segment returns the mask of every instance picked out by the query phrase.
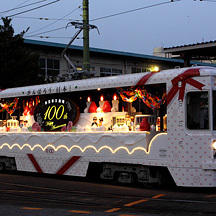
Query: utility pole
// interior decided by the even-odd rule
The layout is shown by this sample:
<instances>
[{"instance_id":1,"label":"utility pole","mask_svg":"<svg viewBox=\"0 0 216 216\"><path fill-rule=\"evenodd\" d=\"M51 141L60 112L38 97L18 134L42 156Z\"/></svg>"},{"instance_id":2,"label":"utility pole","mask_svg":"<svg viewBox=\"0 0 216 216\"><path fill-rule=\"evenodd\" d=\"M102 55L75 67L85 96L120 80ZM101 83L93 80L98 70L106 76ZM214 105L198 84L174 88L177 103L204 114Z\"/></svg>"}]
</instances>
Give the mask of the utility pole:
<instances>
[{"instance_id":1,"label":"utility pole","mask_svg":"<svg viewBox=\"0 0 216 216\"><path fill-rule=\"evenodd\" d=\"M90 71L90 67L89 52L89 0L83 0L83 70Z\"/></svg>"}]
</instances>

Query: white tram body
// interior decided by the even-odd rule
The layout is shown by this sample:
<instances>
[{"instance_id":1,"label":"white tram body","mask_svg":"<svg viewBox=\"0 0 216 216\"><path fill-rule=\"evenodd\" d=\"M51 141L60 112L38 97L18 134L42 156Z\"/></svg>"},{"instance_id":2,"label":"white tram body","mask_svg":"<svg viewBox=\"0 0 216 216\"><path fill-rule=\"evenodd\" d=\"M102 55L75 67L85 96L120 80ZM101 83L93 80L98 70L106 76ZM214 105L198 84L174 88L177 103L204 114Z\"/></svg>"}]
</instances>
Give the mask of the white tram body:
<instances>
[{"instance_id":1,"label":"white tram body","mask_svg":"<svg viewBox=\"0 0 216 216\"><path fill-rule=\"evenodd\" d=\"M68 132L26 132L14 131L10 132L0 131L0 164L6 168L24 171L86 177L90 164L94 164L93 170L98 168L101 164L100 177L104 179L116 179L121 182L129 182L135 179L144 183L161 183L165 171L167 169L177 186L198 187L216 187L216 151L213 146L216 138L216 68L206 67L192 67L154 72L123 75L112 77L105 77L50 84L7 89L0 91L0 98L6 100L10 98L17 98L21 100L27 96L51 94L54 99L56 94L63 94L72 92L76 94L90 91L94 92L99 88L104 90L128 87L161 85L166 84L166 102L167 130L163 131L89 131L84 126L90 124L95 115L103 117L105 126L109 126L113 117L123 116L127 112L89 113L80 113L76 126L83 127L84 131ZM149 118L153 117L158 112L151 114L141 113Z\"/></svg>"}]
</instances>

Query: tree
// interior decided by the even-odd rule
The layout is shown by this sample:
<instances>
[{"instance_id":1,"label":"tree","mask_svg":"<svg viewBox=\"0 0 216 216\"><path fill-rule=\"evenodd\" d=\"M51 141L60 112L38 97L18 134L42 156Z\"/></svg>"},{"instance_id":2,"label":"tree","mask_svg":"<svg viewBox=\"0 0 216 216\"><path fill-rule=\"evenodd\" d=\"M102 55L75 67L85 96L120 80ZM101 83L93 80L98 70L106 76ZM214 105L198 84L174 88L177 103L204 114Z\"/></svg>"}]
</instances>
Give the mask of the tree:
<instances>
[{"instance_id":1,"label":"tree","mask_svg":"<svg viewBox=\"0 0 216 216\"><path fill-rule=\"evenodd\" d=\"M11 24L12 19L8 18L1 18L3 25L0 25L0 88L2 89L21 86L32 85L39 83L38 76L39 67L38 66L38 55L34 53L30 50L24 46L24 41L23 37L26 31L21 32L20 34L14 35L14 30Z\"/></svg>"}]
</instances>

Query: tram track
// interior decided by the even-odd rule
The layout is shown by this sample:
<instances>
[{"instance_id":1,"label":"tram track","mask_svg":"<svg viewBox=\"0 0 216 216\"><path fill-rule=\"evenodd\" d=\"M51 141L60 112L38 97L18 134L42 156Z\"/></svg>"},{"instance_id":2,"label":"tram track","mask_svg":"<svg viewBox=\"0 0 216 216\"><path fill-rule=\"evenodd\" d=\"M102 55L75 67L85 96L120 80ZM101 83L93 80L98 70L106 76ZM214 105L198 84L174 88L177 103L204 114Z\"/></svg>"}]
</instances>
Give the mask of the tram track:
<instances>
[{"instance_id":1,"label":"tram track","mask_svg":"<svg viewBox=\"0 0 216 216\"><path fill-rule=\"evenodd\" d=\"M202 193L200 197L192 196L188 197L187 193L184 197L179 197L181 194L178 189L169 190L159 189L146 189L105 185L95 183L81 182L72 182L75 186L65 189L70 182L56 179L48 179L41 177L30 177L32 181L21 183L21 180L17 181L18 182L10 180L10 182L1 180L0 183L0 200L5 203L10 202L21 204L25 203L31 206L44 206L56 208L71 208L72 205L75 208L83 208L96 210L99 209L103 211L113 208L119 208L125 211L138 212L138 213L147 212L165 214L165 212L176 213L183 212L188 215L192 215L198 212L202 215L204 215L204 207L209 206L208 210L205 210L209 215L216 214L215 208L216 202L216 197L206 198ZM164 192L164 196L153 196L153 195ZM127 206L127 204L133 202L137 202L138 204ZM83 185L82 191L78 189L81 187L76 187L76 185ZM90 187L98 188L97 190L91 191ZM42 181L49 181L43 186ZM104 187L107 190L99 190ZM146 200L142 202L138 202L141 200ZM23 176L19 176L20 180ZM34 183L39 181L41 183ZM54 181L55 185L52 185Z\"/></svg>"},{"instance_id":2,"label":"tram track","mask_svg":"<svg viewBox=\"0 0 216 216\"><path fill-rule=\"evenodd\" d=\"M12 183L1 181L0 180L0 185L6 185L10 187L10 186L14 186L19 188L22 187L28 189L32 189L28 191L27 190L23 190L23 192L34 193L36 192L39 193L43 194L48 193L56 194L63 193L67 195L81 195L98 196L96 197L101 196L105 197L106 196L111 197L109 196L120 198L127 198L129 197L135 199L139 199L143 198L143 196L142 194L138 195L134 195L130 194L131 195L124 195L122 192L121 194L113 193L111 190L110 193L103 192L105 191L99 193L97 192L83 191L70 189L66 189L49 187L36 186L24 184ZM207 200L196 200L176 199L170 199L174 202L182 202L180 201L195 203L208 203L212 201ZM164 197L162 198L153 199L155 200L161 201L168 200L167 197L165 200ZM148 199L152 199L151 197L144 197L144 198ZM177 193L176 190L173 190L174 193ZM213 203L216 203L216 198L214 202L213 200ZM139 188L137 189L139 190L143 190ZM0 192L5 190L1 190L0 188ZM116 187L112 185L111 187ZM135 191L137 188L134 188ZM154 193L154 189L152 189L153 191ZM159 192L161 192L160 189Z\"/></svg>"},{"instance_id":3,"label":"tram track","mask_svg":"<svg viewBox=\"0 0 216 216\"><path fill-rule=\"evenodd\" d=\"M18 194L17 191L13 193L9 191L4 191L0 190L1 194L2 195L6 196L10 196L10 199L5 197L4 198L4 202L6 199L12 201L10 200L17 201L16 197L17 198L24 198L24 200L18 200L18 202L21 201L19 202L29 201L30 199L30 203L43 203L45 200L47 204L60 204L69 205L73 204L81 206L84 205L90 205L95 206L95 204L93 202L92 204L89 202L81 202L79 199L79 202L67 200L68 199L56 199L49 197L50 198L46 198L39 196L35 196L31 195L31 196L24 194ZM12 200L11 198L12 196ZM98 207L98 204L97 205Z\"/></svg>"},{"instance_id":4,"label":"tram track","mask_svg":"<svg viewBox=\"0 0 216 216\"><path fill-rule=\"evenodd\" d=\"M18 198L22 198L18 204L23 203L25 203L25 201L26 200L31 200L27 202L32 205L37 205L37 206L44 202L45 202L48 207L52 206L53 207L57 207L56 204L61 205L61 207L65 208L69 208L72 206L80 207L81 208L84 206L88 206L88 208L93 209L97 209L99 208L105 210L112 207L110 207L108 206L104 206L104 204L94 203L89 202L84 202L80 200L78 201L73 201L65 199L44 198L45 197L37 196L29 196L25 194L21 195L16 193L17 191L4 190L0 190L1 195L5 195L13 197L12 201L13 199L15 202ZM175 215L179 214L180 208L176 209L172 209L168 208L164 211L157 207L158 206L155 202L162 202L165 203L161 205L163 205L166 203L179 203L184 204L191 205L195 203L199 205L201 204L203 205L210 204L210 203L215 206L216 202L198 201L190 200L186 200L158 199L153 199L149 198L149 201L154 201L151 205L137 206L131 206L130 209L131 211L135 211L135 210L141 213L146 212L154 214L156 213L162 215L170 215L174 214ZM181 207L181 214L184 215L194 215L198 213L197 210L195 211L192 209L186 211L182 211L184 207ZM119 207L119 205L113 203L112 208L117 207ZM200 215L203 215L203 213L199 212ZM211 212L209 212L208 215L211 215ZM4 201L6 201L5 198L4 196ZM24 197L26 199L24 200L23 199ZM11 200L11 198L7 200ZM28 193L30 192L29 190Z\"/></svg>"},{"instance_id":5,"label":"tram track","mask_svg":"<svg viewBox=\"0 0 216 216\"><path fill-rule=\"evenodd\" d=\"M124 197L128 197L121 194L103 193L103 194L96 192L83 191L71 190L72 189L68 190L67 188L67 190L59 188L44 187L38 186L27 185L14 183L11 183L0 181L0 185L4 184L5 185L10 186L21 187L29 189L40 190L44 190L42 191L44 192L38 191L40 192L43 193L48 193L57 194L61 193L75 195L80 195L97 196L103 196ZM131 196L129 197L135 198L139 198L142 196ZM43 191L47 191L48 192L45 192ZM37 191L35 191L35 192L39 192ZM1 188L0 190L1 192ZM30 192L32 192L31 190Z\"/></svg>"}]
</instances>

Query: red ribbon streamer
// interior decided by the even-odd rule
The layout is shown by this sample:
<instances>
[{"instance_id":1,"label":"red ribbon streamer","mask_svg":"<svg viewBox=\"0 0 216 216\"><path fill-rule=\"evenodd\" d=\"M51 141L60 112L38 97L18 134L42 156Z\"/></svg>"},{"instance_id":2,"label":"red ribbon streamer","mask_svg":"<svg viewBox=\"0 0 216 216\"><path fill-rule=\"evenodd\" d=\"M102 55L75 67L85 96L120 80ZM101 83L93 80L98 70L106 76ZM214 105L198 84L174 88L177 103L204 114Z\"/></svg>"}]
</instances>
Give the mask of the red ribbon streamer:
<instances>
[{"instance_id":1,"label":"red ribbon streamer","mask_svg":"<svg viewBox=\"0 0 216 216\"><path fill-rule=\"evenodd\" d=\"M202 90L202 86L203 88L205 85L197 81L190 77L199 76L200 76L200 73L198 68L194 69L189 69L184 72L181 74L180 74L171 81L173 85L173 86L170 90L167 95L167 105L169 104L177 93L179 90L179 96L178 100L182 100L183 101L185 91L185 87L187 83L188 84L200 90ZM178 86L178 84L181 80L182 84L181 82L181 87Z\"/></svg>"},{"instance_id":2,"label":"red ribbon streamer","mask_svg":"<svg viewBox=\"0 0 216 216\"><path fill-rule=\"evenodd\" d=\"M151 76L155 74L155 72L151 72L145 75L140 79L136 85L143 85L148 81Z\"/></svg>"},{"instance_id":3,"label":"red ribbon streamer","mask_svg":"<svg viewBox=\"0 0 216 216\"><path fill-rule=\"evenodd\" d=\"M202 90L202 87L206 86L190 77L199 76L200 76L199 68L193 68L187 70L181 74L180 74L171 81L173 85L173 86L170 90L167 95L167 104L168 106L179 90L179 100L183 100L185 92L185 88L186 84L188 84L200 90ZM140 79L136 85L143 85L156 73L152 72L145 75ZM178 84L181 80L182 84L181 82L181 87L178 86Z\"/></svg>"}]
</instances>

